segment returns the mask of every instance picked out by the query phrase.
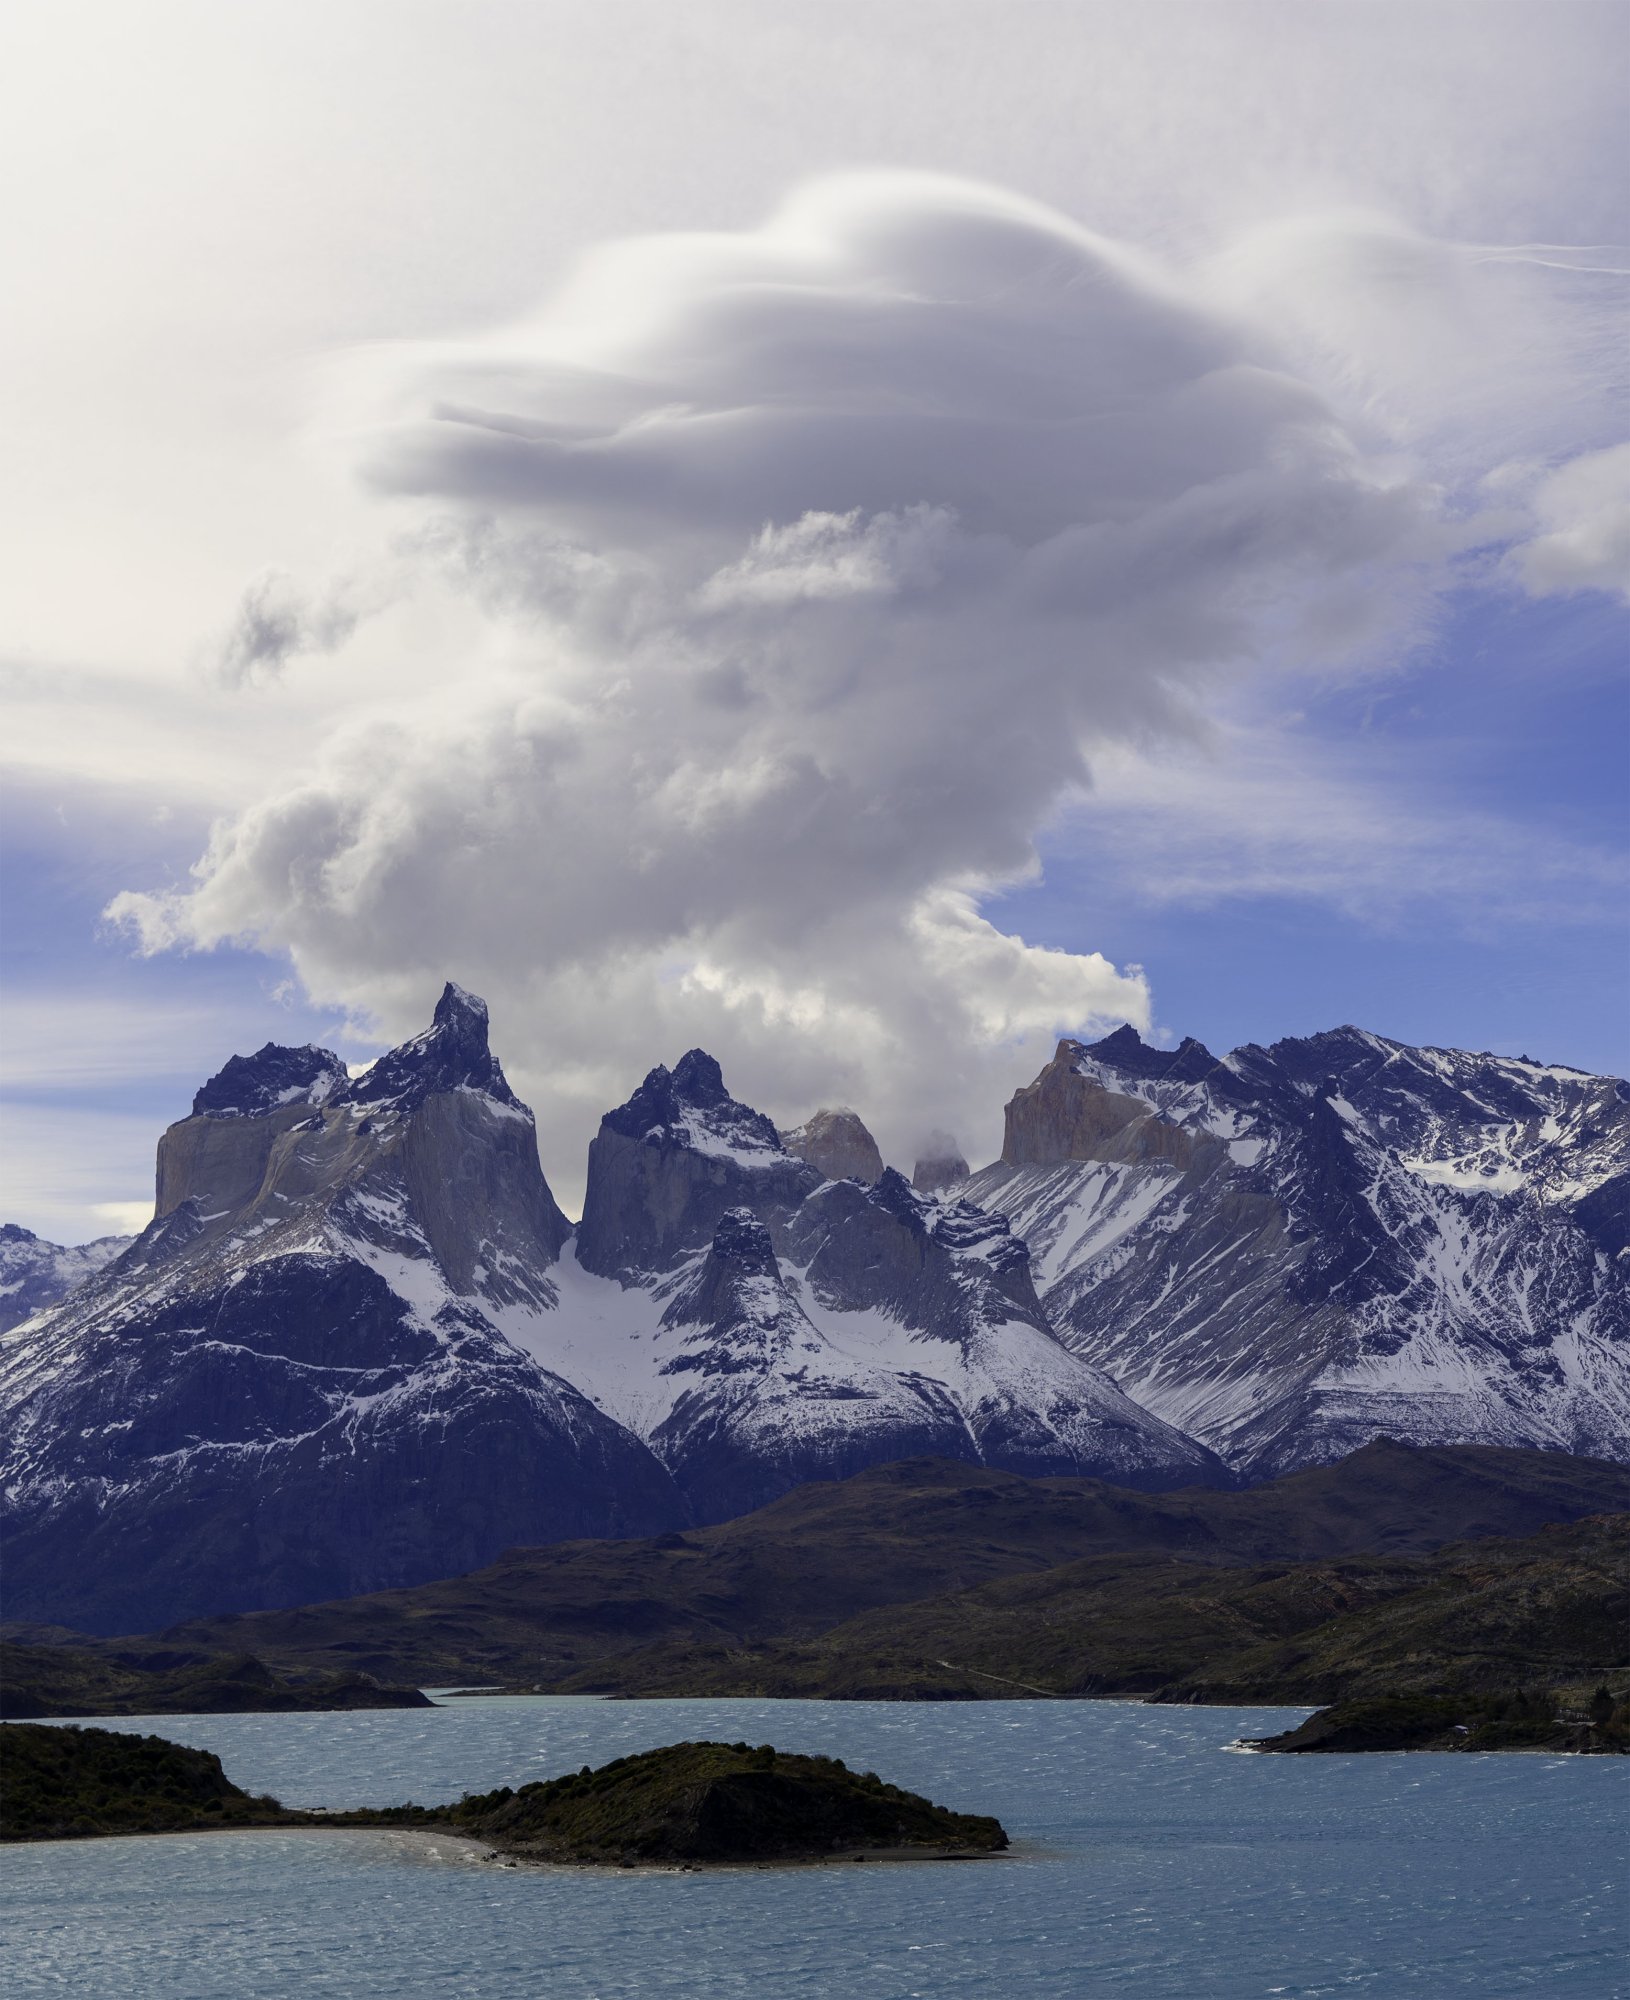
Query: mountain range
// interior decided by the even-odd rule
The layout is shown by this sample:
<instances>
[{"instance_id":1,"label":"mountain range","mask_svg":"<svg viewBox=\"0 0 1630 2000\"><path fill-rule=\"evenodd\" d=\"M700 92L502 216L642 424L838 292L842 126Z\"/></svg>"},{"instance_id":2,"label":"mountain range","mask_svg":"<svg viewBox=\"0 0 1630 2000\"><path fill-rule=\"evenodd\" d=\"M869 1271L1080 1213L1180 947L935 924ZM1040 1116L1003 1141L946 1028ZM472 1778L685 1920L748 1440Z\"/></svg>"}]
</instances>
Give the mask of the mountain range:
<instances>
[{"instance_id":1,"label":"mountain range","mask_svg":"<svg viewBox=\"0 0 1630 2000\"><path fill-rule=\"evenodd\" d=\"M1630 1458L1630 1088L1553 1066L1408 1048L1352 1029L1215 1058L1195 1043L1156 1051L1126 1029L1090 1047L1071 1042L1009 1108L1002 1161L971 1175L945 1133L910 1180L887 1166L853 1111L825 1109L786 1133L729 1093L718 1064L701 1050L652 1070L592 1140L583 1217L573 1227L543 1178L533 1120L491 1052L483 1003L449 984L428 1028L355 1077L327 1050L270 1046L227 1063L158 1143L155 1220L135 1241L62 1254L8 1230L0 1251L28 1263L34 1313L3 1336L7 1614L110 1633L422 1582L479 1566L510 1545L670 1532L739 1515L798 1485L925 1453L1033 1476L1093 1476L1133 1490L1221 1487L1339 1458L1369 1438L1516 1445Z\"/></svg>"}]
</instances>

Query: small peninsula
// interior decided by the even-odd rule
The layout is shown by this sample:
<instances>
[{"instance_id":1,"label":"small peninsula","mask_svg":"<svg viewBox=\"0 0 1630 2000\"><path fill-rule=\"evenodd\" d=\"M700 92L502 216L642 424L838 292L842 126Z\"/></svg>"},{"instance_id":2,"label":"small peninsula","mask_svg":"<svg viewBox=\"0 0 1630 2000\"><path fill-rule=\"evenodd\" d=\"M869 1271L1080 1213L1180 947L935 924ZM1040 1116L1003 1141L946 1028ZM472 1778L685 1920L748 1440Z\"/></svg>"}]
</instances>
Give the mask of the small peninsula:
<instances>
[{"instance_id":1,"label":"small peninsula","mask_svg":"<svg viewBox=\"0 0 1630 2000\"><path fill-rule=\"evenodd\" d=\"M1346 1700L1321 1709L1291 1730L1249 1742L1249 1748L1271 1752L1449 1751L1454 1752L1529 1751L1587 1754L1630 1754L1630 1694L1614 1694L1605 1684L1583 1700L1573 1700L1552 1690L1515 1691L1507 1695L1414 1693Z\"/></svg>"},{"instance_id":2,"label":"small peninsula","mask_svg":"<svg viewBox=\"0 0 1630 2000\"><path fill-rule=\"evenodd\" d=\"M0 1722L91 1717L423 1708L434 1705L419 1687L389 1684L361 1671L276 1669L250 1654L218 1654L159 1646L142 1652L52 1644L20 1644L0 1640Z\"/></svg>"},{"instance_id":3,"label":"small peninsula","mask_svg":"<svg viewBox=\"0 0 1630 2000\"><path fill-rule=\"evenodd\" d=\"M954 1812L832 1758L781 1753L768 1745L685 1742L615 1759L602 1767L463 1798L448 1806L302 1813L267 1797L252 1798L226 1778L218 1757L157 1738L91 1728L9 1723L0 1729L0 1839L18 1841L256 1826L390 1828L451 1832L484 1841L506 1855L531 1861L615 1866L741 1864L903 1857L956 1858L996 1854L1010 1844L995 1818Z\"/></svg>"},{"instance_id":4,"label":"small peninsula","mask_svg":"<svg viewBox=\"0 0 1630 2000\"><path fill-rule=\"evenodd\" d=\"M226 1778L218 1756L158 1737L103 1729L8 1722L0 1727L0 1841L57 1840L102 1836L306 1824L310 1816L286 1810L271 1796L252 1797Z\"/></svg>"}]
</instances>

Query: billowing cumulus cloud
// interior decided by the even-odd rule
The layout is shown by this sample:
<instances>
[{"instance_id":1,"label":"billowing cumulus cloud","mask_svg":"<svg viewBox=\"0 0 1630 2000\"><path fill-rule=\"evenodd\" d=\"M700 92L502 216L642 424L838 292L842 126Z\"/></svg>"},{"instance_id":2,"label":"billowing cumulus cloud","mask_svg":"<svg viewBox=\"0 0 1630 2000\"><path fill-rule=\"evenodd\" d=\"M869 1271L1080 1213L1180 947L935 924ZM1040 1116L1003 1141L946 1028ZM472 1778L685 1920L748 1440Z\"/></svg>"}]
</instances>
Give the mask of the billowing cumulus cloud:
<instances>
[{"instance_id":1,"label":"billowing cumulus cloud","mask_svg":"<svg viewBox=\"0 0 1630 2000\"><path fill-rule=\"evenodd\" d=\"M373 378L362 469L367 485L416 522L396 540L395 571L474 610L456 646L403 666L397 694L336 726L305 769L220 826L187 894L119 899L149 947L247 938L291 955L312 994L372 1015L389 1034L413 1025L446 974L488 993L501 1046L543 1114L546 1160L568 1189L589 1120L652 1063L699 1041L721 1055L733 1086L785 1120L823 1101L855 1104L900 1153L927 1124L953 1125L975 1153L991 1146L1000 1099L1060 1032L1150 1021L1150 998L1138 970L1004 936L981 915L981 897L1034 871L1036 834L1091 782L1094 755L1206 741L1208 702L1249 673L1357 655L1407 612L1422 569L1458 544L1371 392L1357 418L1340 397L1360 363L1314 355L1315 316L1274 307L1313 239L1182 276L1028 201L918 175L855 175L812 184L755 232L639 240L598 252L539 315L481 340L414 351ZM245 620L231 656L242 679L317 642L308 605L281 620L276 595Z\"/></svg>"}]
</instances>

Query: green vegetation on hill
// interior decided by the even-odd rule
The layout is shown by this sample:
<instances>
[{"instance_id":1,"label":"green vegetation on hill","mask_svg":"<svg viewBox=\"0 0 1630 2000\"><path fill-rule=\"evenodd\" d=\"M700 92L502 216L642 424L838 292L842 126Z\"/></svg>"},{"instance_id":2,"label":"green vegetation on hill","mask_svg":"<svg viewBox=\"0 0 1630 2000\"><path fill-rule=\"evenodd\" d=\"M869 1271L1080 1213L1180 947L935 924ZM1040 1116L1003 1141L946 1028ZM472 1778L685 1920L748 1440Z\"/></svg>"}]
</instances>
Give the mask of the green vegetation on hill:
<instances>
[{"instance_id":1,"label":"green vegetation on hill","mask_svg":"<svg viewBox=\"0 0 1630 2000\"><path fill-rule=\"evenodd\" d=\"M454 1807L421 1815L415 1809L378 1815L381 1824L444 1822L527 1859L582 1862L746 1861L826 1858L846 1852L990 1853L1008 1846L1007 1834L994 1818L952 1812L832 1758L784 1754L768 1746L685 1741L548 1781L466 1797Z\"/></svg>"},{"instance_id":2,"label":"green vegetation on hill","mask_svg":"<svg viewBox=\"0 0 1630 2000\"><path fill-rule=\"evenodd\" d=\"M536 1860L590 1863L737 1862L829 1858L846 1853L984 1854L1006 1848L1008 1836L995 1818L957 1813L831 1758L784 1754L767 1745L686 1742L616 1759L603 1767L463 1798L453 1805L314 1814L286 1810L272 1797L251 1798L225 1777L218 1757L149 1735L23 1723L0 1727L0 1839L13 1841L254 1826L441 1828L479 1838L506 1852Z\"/></svg>"},{"instance_id":3,"label":"green vegetation on hill","mask_svg":"<svg viewBox=\"0 0 1630 2000\"><path fill-rule=\"evenodd\" d=\"M1555 1526L1523 1540L1468 1543L1426 1557L1229 1568L1154 1557L1094 1558L865 1614L802 1644L662 1646L610 1657L566 1680L562 1691L607 1694L859 1698L1003 1698L1132 1694L1168 1701L1296 1703L1452 1687L1496 1692L1520 1683L1592 1680L1630 1666L1626 1611L1630 1598L1630 1515Z\"/></svg>"},{"instance_id":4,"label":"green vegetation on hill","mask_svg":"<svg viewBox=\"0 0 1630 2000\"><path fill-rule=\"evenodd\" d=\"M56 1839L211 1828L299 1824L305 1816L285 1811L274 1798L252 1798L225 1777L218 1756L159 1738L91 1728L62 1728L11 1722L0 1728L0 1840Z\"/></svg>"},{"instance_id":5,"label":"green vegetation on hill","mask_svg":"<svg viewBox=\"0 0 1630 2000\"><path fill-rule=\"evenodd\" d=\"M1110 1576L1189 1571L1191 1597L1234 1588L1213 1572L1410 1558L1470 1537L1531 1535L1545 1523L1630 1508L1630 1475L1624 1467L1556 1454L1488 1447L1409 1448L1379 1441L1339 1462L1245 1491L1130 1492L1087 1479L1027 1479L947 1460L916 1459L801 1488L748 1516L707 1529L631 1542L581 1542L514 1550L487 1568L439 1583L289 1610L198 1621L163 1635L166 1647L251 1654L285 1668L356 1671L432 1685L499 1680L544 1689L617 1682L617 1659L643 1652L624 1683L631 1691L657 1649L693 1660L799 1649L866 1615L1095 1560L1120 1566ZM978 1678L947 1676L934 1655L1027 1680L1022 1668L911 1640L905 1660L884 1659L871 1638L839 1691L992 1693ZM1225 1612L1214 1643L1174 1654L1138 1653L1139 1684L1111 1652L1101 1667L1117 1686L1158 1685L1211 1660L1231 1631L1241 1644L1308 1629L1307 1618L1239 1626ZM1180 1603L1160 1614L1161 1630L1181 1628ZM836 1669L825 1655L810 1692ZM1339 1592L1323 1599L1326 1617L1339 1607Z\"/></svg>"},{"instance_id":6,"label":"green vegetation on hill","mask_svg":"<svg viewBox=\"0 0 1630 2000\"><path fill-rule=\"evenodd\" d=\"M1276 1752L1466 1751L1536 1750L1593 1754L1630 1754L1630 1698L1623 1690L1616 1696L1603 1684L1588 1701L1572 1700L1554 1690L1516 1690L1506 1695L1389 1695L1344 1701L1322 1709L1292 1730L1254 1741L1254 1748Z\"/></svg>"},{"instance_id":7,"label":"green vegetation on hill","mask_svg":"<svg viewBox=\"0 0 1630 2000\"><path fill-rule=\"evenodd\" d=\"M302 1711L422 1707L432 1705L418 1688L385 1685L356 1671L294 1675L277 1672L251 1655L209 1656L173 1651L136 1656L94 1651L82 1646L0 1644L0 1720L22 1720L51 1717Z\"/></svg>"}]
</instances>

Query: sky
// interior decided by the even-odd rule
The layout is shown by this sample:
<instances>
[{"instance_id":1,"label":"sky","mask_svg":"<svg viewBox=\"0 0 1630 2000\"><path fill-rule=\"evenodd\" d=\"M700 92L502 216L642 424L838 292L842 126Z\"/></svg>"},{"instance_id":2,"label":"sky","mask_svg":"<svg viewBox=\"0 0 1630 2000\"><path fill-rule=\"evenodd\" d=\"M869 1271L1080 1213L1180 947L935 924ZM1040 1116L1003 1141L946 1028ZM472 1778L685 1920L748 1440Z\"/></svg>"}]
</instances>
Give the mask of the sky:
<instances>
[{"instance_id":1,"label":"sky","mask_svg":"<svg viewBox=\"0 0 1630 2000\"><path fill-rule=\"evenodd\" d=\"M1002 1104L1068 1034L1196 1035L1218 1050L1351 1022L1406 1040L1630 1070L1625 292L1630 224L1623 93L1630 15L1594 0L1028 0L467 3L21 0L0 29L0 194L11 284L0 324L0 547L0 1038L5 1218L69 1242L142 1223L157 1133L231 1052L315 1039L359 1063L422 1025L446 977L489 999L495 1048L537 1116L545 1171L571 1209L593 1125L655 1063L707 1046L736 1092L788 1125L825 1102L853 1104L899 1164L938 1126L978 1162L999 1148Z\"/></svg>"}]
</instances>

